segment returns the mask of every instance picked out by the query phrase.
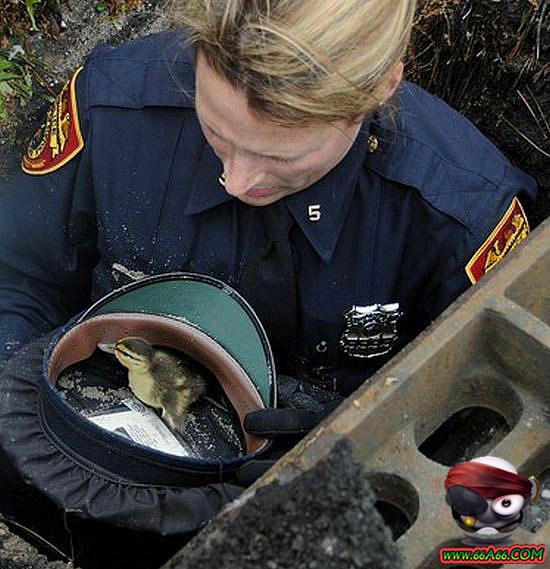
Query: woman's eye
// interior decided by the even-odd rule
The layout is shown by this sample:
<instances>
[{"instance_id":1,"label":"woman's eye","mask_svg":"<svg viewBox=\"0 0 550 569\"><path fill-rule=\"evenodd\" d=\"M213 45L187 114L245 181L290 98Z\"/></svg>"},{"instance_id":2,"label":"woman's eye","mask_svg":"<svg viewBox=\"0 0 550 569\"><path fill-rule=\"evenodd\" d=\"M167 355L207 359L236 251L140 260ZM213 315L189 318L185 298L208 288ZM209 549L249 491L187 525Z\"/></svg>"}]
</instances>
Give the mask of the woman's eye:
<instances>
[{"instance_id":1,"label":"woman's eye","mask_svg":"<svg viewBox=\"0 0 550 569\"><path fill-rule=\"evenodd\" d=\"M501 516L508 516L513 515L519 512L522 508L524 504L524 499L521 495L518 494L514 495L508 495L502 496L494 500L491 507L495 513Z\"/></svg>"},{"instance_id":2,"label":"woman's eye","mask_svg":"<svg viewBox=\"0 0 550 569\"><path fill-rule=\"evenodd\" d=\"M296 162L297 162L298 158L293 158L287 159L271 157L272 158L267 158L279 164L290 164ZM204 125L207 132L210 137L214 137L220 139L223 143L223 138L222 140L219 134L210 127L206 125Z\"/></svg>"},{"instance_id":3,"label":"woman's eye","mask_svg":"<svg viewBox=\"0 0 550 569\"><path fill-rule=\"evenodd\" d=\"M278 163L287 164L292 163L297 161L297 159L289 159L275 158L271 158Z\"/></svg>"}]
</instances>

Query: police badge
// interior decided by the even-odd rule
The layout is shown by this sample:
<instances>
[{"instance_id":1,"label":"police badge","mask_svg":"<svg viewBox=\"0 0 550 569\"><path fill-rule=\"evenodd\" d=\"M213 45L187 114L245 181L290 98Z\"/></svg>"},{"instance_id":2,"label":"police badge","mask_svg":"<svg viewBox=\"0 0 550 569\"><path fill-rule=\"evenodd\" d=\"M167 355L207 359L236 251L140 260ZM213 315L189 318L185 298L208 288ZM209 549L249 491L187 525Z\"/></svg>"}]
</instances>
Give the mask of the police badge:
<instances>
[{"instance_id":1,"label":"police badge","mask_svg":"<svg viewBox=\"0 0 550 569\"><path fill-rule=\"evenodd\" d=\"M346 327L339 341L340 346L346 355L356 358L369 358L383 355L389 352L397 341L397 322L402 314L399 309L399 302L389 304L375 304L367 306L354 306L344 313Z\"/></svg>"}]
</instances>

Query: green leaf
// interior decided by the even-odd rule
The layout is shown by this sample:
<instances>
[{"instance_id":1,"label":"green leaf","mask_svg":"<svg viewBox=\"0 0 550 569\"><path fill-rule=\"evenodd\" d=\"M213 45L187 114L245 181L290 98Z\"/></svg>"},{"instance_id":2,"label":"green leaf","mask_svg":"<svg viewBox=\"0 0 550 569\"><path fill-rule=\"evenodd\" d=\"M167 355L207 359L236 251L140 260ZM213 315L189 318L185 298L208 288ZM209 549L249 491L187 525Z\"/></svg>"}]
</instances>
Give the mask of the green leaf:
<instances>
[{"instance_id":1,"label":"green leaf","mask_svg":"<svg viewBox=\"0 0 550 569\"><path fill-rule=\"evenodd\" d=\"M8 83L7 82L3 83L0 83L0 99L2 99L2 97L10 97L14 95L14 90L12 86Z\"/></svg>"},{"instance_id":2,"label":"green leaf","mask_svg":"<svg viewBox=\"0 0 550 569\"><path fill-rule=\"evenodd\" d=\"M12 80L21 79L21 76L13 73L9 73L0 71L0 82L2 82Z\"/></svg>"},{"instance_id":3,"label":"green leaf","mask_svg":"<svg viewBox=\"0 0 550 569\"><path fill-rule=\"evenodd\" d=\"M41 0L25 0L26 9L28 14L31 21L31 30L35 31L39 30L36 24L35 16L35 12L34 8L36 4L40 4Z\"/></svg>"},{"instance_id":4,"label":"green leaf","mask_svg":"<svg viewBox=\"0 0 550 569\"><path fill-rule=\"evenodd\" d=\"M103 2L99 2L96 6L96 11L99 13L103 13L107 11L108 11L108 7L107 3Z\"/></svg>"},{"instance_id":5,"label":"green leaf","mask_svg":"<svg viewBox=\"0 0 550 569\"><path fill-rule=\"evenodd\" d=\"M5 59L1 57L0 58L0 71L4 71L12 68L16 65L14 63Z\"/></svg>"},{"instance_id":6,"label":"green leaf","mask_svg":"<svg viewBox=\"0 0 550 569\"><path fill-rule=\"evenodd\" d=\"M0 119L6 119L8 115L5 109L5 107L3 99L0 96Z\"/></svg>"}]
</instances>

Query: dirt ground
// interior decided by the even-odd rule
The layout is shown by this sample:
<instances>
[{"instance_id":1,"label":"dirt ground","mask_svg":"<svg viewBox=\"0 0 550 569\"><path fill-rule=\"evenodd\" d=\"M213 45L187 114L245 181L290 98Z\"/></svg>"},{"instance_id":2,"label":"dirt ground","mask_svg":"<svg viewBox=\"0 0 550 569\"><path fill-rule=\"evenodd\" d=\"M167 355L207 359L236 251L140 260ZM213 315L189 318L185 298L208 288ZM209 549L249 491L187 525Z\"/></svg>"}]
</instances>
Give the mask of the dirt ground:
<instances>
[{"instance_id":1,"label":"dirt ground","mask_svg":"<svg viewBox=\"0 0 550 569\"><path fill-rule=\"evenodd\" d=\"M5 524L0 521L0 569L69 569L70 566L60 561L49 561L45 555L39 554L37 550L22 539L10 531Z\"/></svg>"}]
</instances>

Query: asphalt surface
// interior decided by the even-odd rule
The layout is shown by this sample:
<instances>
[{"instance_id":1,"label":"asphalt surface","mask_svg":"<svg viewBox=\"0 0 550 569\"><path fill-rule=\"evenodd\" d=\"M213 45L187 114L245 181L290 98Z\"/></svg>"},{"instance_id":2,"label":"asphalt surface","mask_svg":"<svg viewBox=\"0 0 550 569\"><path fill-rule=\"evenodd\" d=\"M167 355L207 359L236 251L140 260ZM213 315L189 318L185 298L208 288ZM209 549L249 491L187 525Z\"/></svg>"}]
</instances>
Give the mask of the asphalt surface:
<instances>
[{"instance_id":1,"label":"asphalt surface","mask_svg":"<svg viewBox=\"0 0 550 569\"><path fill-rule=\"evenodd\" d=\"M257 490L254 498L245 503L232 523L224 523L224 515L217 518L166 565L164 569L191 569L199 566L203 569L256 569L260 567L268 569L340 569L344 568L383 569L399 569L403 567L400 555L389 531L375 507L375 498L363 474L361 467L354 459L349 443L344 442L335 447L328 459L285 484L275 483Z\"/></svg>"}]
</instances>

